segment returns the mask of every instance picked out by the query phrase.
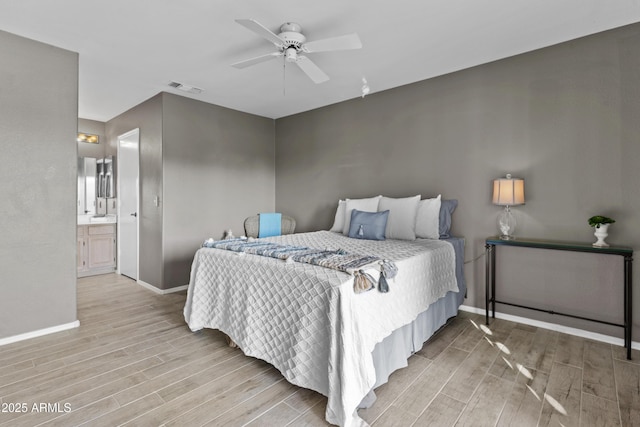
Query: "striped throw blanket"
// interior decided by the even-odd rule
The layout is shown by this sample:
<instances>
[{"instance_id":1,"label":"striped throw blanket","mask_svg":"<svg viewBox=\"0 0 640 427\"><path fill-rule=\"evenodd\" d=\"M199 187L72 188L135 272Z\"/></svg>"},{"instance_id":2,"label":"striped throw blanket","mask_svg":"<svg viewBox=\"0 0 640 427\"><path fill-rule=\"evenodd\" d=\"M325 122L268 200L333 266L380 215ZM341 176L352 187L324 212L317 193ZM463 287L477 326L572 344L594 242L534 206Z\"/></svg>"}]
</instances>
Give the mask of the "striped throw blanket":
<instances>
[{"instance_id":1,"label":"striped throw blanket","mask_svg":"<svg viewBox=\"0 0 640 427\"><path fill-rule=\"evenodd\" d=\"M374 256L349 253L343 250L316 249L307 247L277 244L259 239L237 238L217 241L210 239L203 243L203 247L221 249L275 258L291 262L301 262L333 269L354 275L354 291L358 293L372 289L376 284L376 280L363 269L376 267L381 271L377 283L379 292L388 292L389 288L387 280L393 278L397 273L397 266L391 261L382 259Z\"/></svg>"}]
</instances>

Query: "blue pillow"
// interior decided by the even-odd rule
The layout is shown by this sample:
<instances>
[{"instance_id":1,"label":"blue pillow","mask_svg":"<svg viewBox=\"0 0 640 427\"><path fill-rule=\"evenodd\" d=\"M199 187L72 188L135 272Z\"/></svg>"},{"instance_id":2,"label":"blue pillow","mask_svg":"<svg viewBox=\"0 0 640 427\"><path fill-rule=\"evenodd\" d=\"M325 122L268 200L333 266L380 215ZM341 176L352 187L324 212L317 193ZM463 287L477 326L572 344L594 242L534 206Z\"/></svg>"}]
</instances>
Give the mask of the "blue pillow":
<instances>
[{"instance_id":1,"label":"blue pillow","mask_svg":"<svg viewBox=\"0 0 640 427\"><path fill-rule=\"evenodd\" d=\"M352 238L374 240L385 240L385 231L389 213L389 209L381 212L367 212L354 209L351 213L351 219L348 236Z\"/></svg>"},{"instance_id":2,"label":"blue pillow","mask_svg":"<svg viewBox=\"0 0 640 427\"><path fill-rule=\"evenodd\" d=\"M448 200L442 199L439 214L439 232L441 240L442 239L451 237L449 234L452 222L451 219L452 214L458 205L458 200L454 199L450 199Z\"/></svg>"}]
</instances>

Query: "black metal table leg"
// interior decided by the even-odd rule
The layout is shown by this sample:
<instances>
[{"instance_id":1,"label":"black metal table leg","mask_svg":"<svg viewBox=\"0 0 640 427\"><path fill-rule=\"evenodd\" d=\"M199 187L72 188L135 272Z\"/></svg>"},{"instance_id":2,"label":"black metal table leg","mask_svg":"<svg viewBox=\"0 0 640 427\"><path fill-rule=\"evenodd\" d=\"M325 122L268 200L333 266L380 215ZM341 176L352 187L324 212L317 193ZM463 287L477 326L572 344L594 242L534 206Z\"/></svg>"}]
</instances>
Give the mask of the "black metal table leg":
<instances>
[{"instance_id":1,"label":"black metal table leg","mask_svg":"<svg viewBox=\"0 0 640 427\"><path fill-rule=\"evenodd\" d=\"M496 319L495 318L496 298L496 273L495 275L496 267L496 248L493 244L490 253L491 251L491 273L492 271L491 278L491 296L492 314L492 318Z\"/></svg>"},{"instance_id":2,"label":"black metal table leg","mask_svg":"<svg viewBox=\"0 0 640 427\"><path fill-rule=\"evenodd\" d=\"M632 339L632 267L632 256L624 256L624 281L625 285L624 298L624 311L625 315L624 319L625 327L625 346L627 350L627 359L631 361Z\"/></svg>"},{"instance_id":3,"label":"black metal table leg","mask_svg":"<svg viewBox=\"0 0 640 427\"><path fill-rule=\"evenodd\" d=\"M491 265L490 261L492 249L492 245L486 244L485 247L485 307L486 321L486 325L489 325L489 305L490 297L489 292L490 290L489 286L491 278L491 273L492 273L490 269Z\"/></svg>"}]
</instances>

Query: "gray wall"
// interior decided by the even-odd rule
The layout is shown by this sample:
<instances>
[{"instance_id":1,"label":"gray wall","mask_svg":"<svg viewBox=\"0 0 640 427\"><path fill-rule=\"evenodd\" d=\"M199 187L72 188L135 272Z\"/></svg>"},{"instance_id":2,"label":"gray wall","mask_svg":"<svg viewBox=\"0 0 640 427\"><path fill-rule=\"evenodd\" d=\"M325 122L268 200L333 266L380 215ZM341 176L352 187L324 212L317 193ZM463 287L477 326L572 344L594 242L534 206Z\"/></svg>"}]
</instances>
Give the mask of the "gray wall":
<instances>
[{"instance_id":1,"label":"gray wall","mask_svg":"<svg viewBox=\"0 0 640 427\"><path fill-rule=\"evenodd\" d=\"M244 234L243 221L247 216L275 210L274 135L274 121L269 119L197 101L168 93L163 93L163 169L164 191L163 215L164 279L163 288L185 285L189 283L189 274L194 254L207 237L222 238L225 230L231 228L236 236Z\"/></svg>"},{"instance_id":2,"label":"gray wall","mask_svg":"<svg viewBox=\"0 0 640 427\"><path fill-rule=\"evenodd\" d=\"M141 205L140 226L140 280L161 289L165 289L187 285L194 253L207 237L221 238L225 230L230 228L238 235L244 234L243 222L246 217L262 211L275 210L274 120L232 110L167 93L162 93L106 123L109 147L115 147L118 136L134 128L140 128L140 161ZM153 202L155 196L160 196L160 204L157 208Z\"/></svg>"},{"instance_id":3,"label":"gray wall","mask_svg":"<svg viewBox=\"0 0 640 427\"><path fill-rule=\"evenodd\" d=\"M76 140L78 105L78 55L74 53L0 31L0 100L0 212L0 328L0 339L51 327L69 324L77 320L76 305L76 218L75 201L76 195L77 151Z\"/></svg>"},{"instance_id":4,"label":"gray wall","mask_svg":"<svg viewBox=\"0 0 640 427\"><path fill-rule=\"evenodd\" d=\"M163 283L162 253L163 219L162 210L154 205L154 197L163 193L163 184L162 157L163 153L162 140L162 95L158 94L106 123L107 154L117 156L117 137L136 128L140 128L139 143L140 167L139 175L140 191L140 212L138 212L139 226L139 280L158 287Z\"/></svg>"},{"instance_id":5,"label":"gray wall","mask_svg":"<svg viewBox=\"0 0 640 427\"><path fill-rule=\"evenodd\" d=\"M519 222L517 233L522 236L584 241L596 241L586 219L598 213L616 218L607 241L621 245L640 247L640 167L640 96L640 23L429 80L285 118L276 121L276 209L296 217L299 231L330 228L338 199L378 195L431 197L440 193L446 198L457 198L461 202L452 222L454 234L465 237L467 261L483 255L485 238L497 233L495 222L501 208L490 203L491 180L508 173L525 178L527 205L514 208ZM499 250L499 292L524 304L548 303L581 314L586 310L622 321L621 261L614 258L528 250ZM484 258L466 265L466 276L470 287L466 304L484 308ZM501 311L620 336L623 330L499 306ZM634 340L640 340L640 315L635 317ZM640 292L635 293L636 314L640 304Z\"/></svg>"}]
</instances>

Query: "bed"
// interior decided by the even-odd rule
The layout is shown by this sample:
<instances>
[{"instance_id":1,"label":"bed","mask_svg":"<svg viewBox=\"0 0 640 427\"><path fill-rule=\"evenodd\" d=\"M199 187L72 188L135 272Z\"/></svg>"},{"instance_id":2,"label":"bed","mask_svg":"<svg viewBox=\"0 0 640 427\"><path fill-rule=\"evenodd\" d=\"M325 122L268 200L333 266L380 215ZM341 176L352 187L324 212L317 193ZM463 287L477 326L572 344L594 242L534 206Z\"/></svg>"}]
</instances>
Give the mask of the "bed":
<instances>
[{"instance_id":1,"label":"bed","mask_svg":"<svg viewBox=\"0 0 640 427\"><path fill-rule=\"evenodd\" d=\"M466 286L462 272L464 240L459 238L374 241L355 239L330 230L265 238L279 244L343 250L351 253L372 254L394 262L398 268L397 276L389 282L390 291L384 294L376 289L361 293L354 292L354 276L348 273L307 263L289 262L267 257L205 247L198 250L194 258L184 315L191 330L196 331L205 328L217 329L228 335L246 354L269 362L292 384L317 391L327 397L326 421L341 426L361 426L368 425L357 415L357 408L369 406L375 399L374 388L385 383L394 370L406 366L408 357L420 349L425 341L450 318L455 316L464 296Z\"/></svg>"}]
</instances>

